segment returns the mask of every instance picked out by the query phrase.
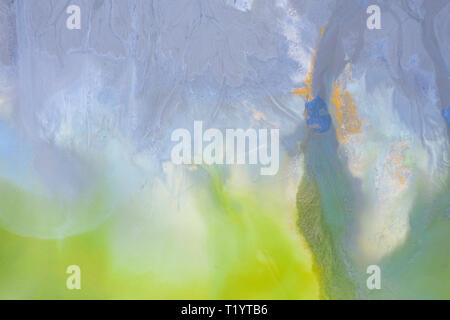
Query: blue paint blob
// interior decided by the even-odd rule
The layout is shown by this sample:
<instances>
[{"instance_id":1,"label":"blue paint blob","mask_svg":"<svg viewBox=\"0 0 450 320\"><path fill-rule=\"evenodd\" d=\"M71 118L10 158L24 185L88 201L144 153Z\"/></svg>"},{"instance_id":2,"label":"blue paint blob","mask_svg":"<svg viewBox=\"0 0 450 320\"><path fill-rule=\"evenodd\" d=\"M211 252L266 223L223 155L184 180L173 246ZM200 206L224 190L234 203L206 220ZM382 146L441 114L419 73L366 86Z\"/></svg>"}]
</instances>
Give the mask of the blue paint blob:
<instances>
[{"instance_id":1,"label":"blue paint blob","mask_svg":"<svg viewBox=\"0 0 450 320\"><path fill-rule=\"evenodd\" d=\"M450 127L450 105L448 106L441 111L442 116L446 119L448 127L449 125Z\"/></svg>"},{"instance_id":2,"label":"blue paint blob","mask_svg":"<svg viewBox=\"0 0 450 320\"><path fill-rule=\"evenodd\" d=\"M328 112L326 103L317 95L314 99L305 103L306 118L307 118L306 122L309 128L316 132L321 133L326 132L330 128L331 124L331 117Z\"/></svg>"}]
</instances>

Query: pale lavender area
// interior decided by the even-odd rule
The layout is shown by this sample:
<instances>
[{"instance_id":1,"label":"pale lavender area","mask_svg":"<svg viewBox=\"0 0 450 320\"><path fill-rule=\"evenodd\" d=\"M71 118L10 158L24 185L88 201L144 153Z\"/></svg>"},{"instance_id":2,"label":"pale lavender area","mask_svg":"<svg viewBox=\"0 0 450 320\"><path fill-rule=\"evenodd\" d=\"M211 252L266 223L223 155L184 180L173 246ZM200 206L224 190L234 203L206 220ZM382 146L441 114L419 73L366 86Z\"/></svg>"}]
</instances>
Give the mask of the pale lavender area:
<instances>
[{"instance_id":1,"label":"pale lavender area","mask_svg":"<svg viewBox=\"0 0 450 320\"><path fill-rule=\"evenodd\" d=\"M450 4L448 0L405 1L313 0L238 0L162 0L158 1L142 0L54 0L24 1L0 0L0 178L31 192L73 203L104 183L110 198L104 209L104 217L145 185L153 183L156 176L164 178L163 163L170 161L171 132L178 127L192 130L193 120L202 120L205 126L219 128L276 127L280 129L283 155L294 157L307 156L305 171L333 159L345 168L358 162L362 168L349 179L349 210L358 218L345 223L346 237L337 240L350 264L351 259L380 259L405 240L386 235L407 233L411 224L409 218L417 209L414 196L422 193L422 185L428 186L423 196L448 195L449 154L450 58ZM312 134L305 124L304 101L292 93L293 89L303 86L316 51L311 93L329 103L334 82L350 67L352 80L347 82L347 90L355 97L359 115L363 122L364 143L337 147L334 126L323 137ZM412 173L402 194L395 195L396 188L384 174L386 158L394 144L407 143L410 154L402 157ZM356 221L365 221L372 210L376 221L386 221L387 228L373 231L386 237L382 247L356 248L354 244L365 231ZM28 226L13 223L10 213L0 212L0 222L19 234L50 238L61 236L61 230L42 234ZM96 227L101 219L72 216L73 226L65 225L62 236L79 233ZM314 171L325 200L336 187L327 186L328 181L337 179L339 167L331 167L328 172ZM381 7L382 30L368 30L366 7L375 3ZM66 7L72 4L81 7L81 30L66 29ZM394 218L379 213L389 207L401 212ZM336 218L331 201L324 214L331 221ZM437 214L431 208L422 220L431 221ZM264 114L266 120L255 118L255 114ZM321 145L311 147L311 140ZM448 217L448 209L441 214Z\"/></svg>"}]
</instances>

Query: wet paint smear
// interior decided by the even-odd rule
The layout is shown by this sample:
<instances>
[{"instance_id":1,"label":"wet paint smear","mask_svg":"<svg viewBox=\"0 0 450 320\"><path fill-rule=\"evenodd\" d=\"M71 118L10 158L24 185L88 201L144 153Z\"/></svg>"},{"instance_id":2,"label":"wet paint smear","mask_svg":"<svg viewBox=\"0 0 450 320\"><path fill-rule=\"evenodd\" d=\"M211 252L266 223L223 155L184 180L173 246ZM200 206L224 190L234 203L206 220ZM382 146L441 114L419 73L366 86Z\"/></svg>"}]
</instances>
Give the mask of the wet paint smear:
<instances>
[{"instance_id":1,"label":"wet paint smear","mask_svg":"<svg viewBox=\"0 0 450 320\"><path fill-rule=\"evenodd\" d=\"M329 130L331 123L331 117L328 111L326 103L317 95L314 99L305 103L306 122L309 128L314 131L319 133L323 133Z\"/></svg>"}]
</instances>

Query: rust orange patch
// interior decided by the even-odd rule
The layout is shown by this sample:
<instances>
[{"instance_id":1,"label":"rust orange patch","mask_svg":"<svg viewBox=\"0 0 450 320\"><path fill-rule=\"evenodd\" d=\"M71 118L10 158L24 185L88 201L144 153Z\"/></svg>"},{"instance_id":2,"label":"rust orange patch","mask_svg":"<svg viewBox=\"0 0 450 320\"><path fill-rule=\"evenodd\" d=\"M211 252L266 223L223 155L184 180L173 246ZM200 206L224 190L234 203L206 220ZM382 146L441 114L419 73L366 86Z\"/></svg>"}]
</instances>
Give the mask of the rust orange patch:
<instances>
[{"instance_id":1,"label":"rust orange patch","mask_svg":"<svg viewBox=\"0 0 450 320\"><path fill-rule=\"evenodd\" d=\"M296 96L301 95L304 99L308 101L312 100L312 81L314 69L314 63L316 58L317 50L317 48L314 53L311 61L310 70L307 75L305 81L304 80L305 85L304 87L293 89L293 92Z\"/></svg>"},{"instance_id":2,"label":"rust orange patch","mask_svg":"<svg viewBox=\"0 0 450 320\"><path fill-rule=\"evenodd\" d=\"M392 146L393 150L388 154L387 158L387 162L389 166L394 173L400 183L404 185L408 182L407 181L411 174L411 169L404 165L403 166L404 157L404 153L408 147L407 143L397 143Z\"/></svg>"},{"instance_id":3,"label":"rust orange patch","mask_svg":"<svg viewBox=\"0 0 450 320\"><path fill-rule=\"evenodd\" d=\"M331 103L336 107L337 126L336 130L337 138L340 143L347 143L352 135L361 133L361 121L358 116L356 105L354 100L348 91L343 91L340 85L336 81L333 85L333 91L331 97Z\"/></svg>"},{"instance_id":4,"label":"rust orange patch","mask_svg":"<svg viewBox=\"0 0 450 320\"><path fill-rule=\"evenodd\" d=\"M316 47L310 64L310 69L304 81L305 85L304 87L298 88L293 89L292 92L297 96L301 95L306 101L308 101L312 100L312 82L314 69L314 65L318 49L318 47ZM321 28L320 34L321 34L319 41L319 43L324 33L326 25Z\"/></svg>"}]
</instances>

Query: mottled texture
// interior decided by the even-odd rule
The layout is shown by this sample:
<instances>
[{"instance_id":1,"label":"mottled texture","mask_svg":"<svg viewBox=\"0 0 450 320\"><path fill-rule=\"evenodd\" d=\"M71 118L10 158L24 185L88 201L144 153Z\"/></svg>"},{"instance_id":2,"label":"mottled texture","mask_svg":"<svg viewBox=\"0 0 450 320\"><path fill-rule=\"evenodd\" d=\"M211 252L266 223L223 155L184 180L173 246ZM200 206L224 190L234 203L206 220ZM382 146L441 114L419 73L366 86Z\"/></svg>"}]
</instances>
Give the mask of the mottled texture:
<instances>
[{"instance_id":1,"label":"mottled texture","mask_svg":"<svg viewBox=\"0 0 450 320\"><path fill-rule=\"evenodd\" d=\"M0 262L0 298L255 298L450 299L450 192L449 188L450 8L449 0L113 0L0 0ZM174 165L170 160L172 131L180 127L192 131L194 120L203 121L204 128L280 129L280 170L276 176L261 176L255 165L217 166ZM69 292L65 286L67 265L78 264L83 272L83 290ZM368 290L366 268L374 263L382 269L381 290ZM373 3L381 8L381 29L368 29L366 8ZM81 30L66 28L68 5L81 7Z\"/></svg>"}]
</instances>

